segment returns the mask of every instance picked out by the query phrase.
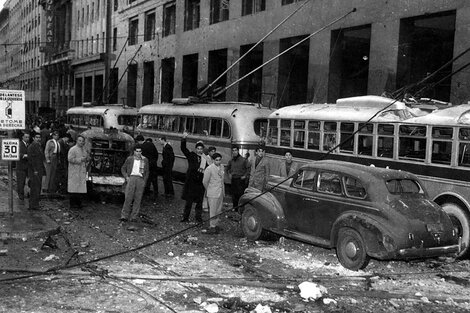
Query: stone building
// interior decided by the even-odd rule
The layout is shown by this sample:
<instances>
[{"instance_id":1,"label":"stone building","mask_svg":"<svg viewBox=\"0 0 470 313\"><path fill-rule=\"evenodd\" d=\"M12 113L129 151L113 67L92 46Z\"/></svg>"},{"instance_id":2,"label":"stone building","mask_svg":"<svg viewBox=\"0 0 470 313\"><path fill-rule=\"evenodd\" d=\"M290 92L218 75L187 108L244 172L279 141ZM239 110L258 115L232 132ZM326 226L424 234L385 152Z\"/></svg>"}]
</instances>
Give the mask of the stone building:
<instances>
[{"instance_id":1,"label":"stone building","mask_svg":"<svg viewBox=\"0 0 470 313\"><path fill-rule=\"evenodd\" d=\"M169 101L173 98L193 95L210 83L214 94L220 88L231 85L218 99L253 101L276 107L305 102L331 102L341 97L370 94L377 95L401 91L459 104L470 100L470 75L466 66L470 61L470 2L463 0L354 0L350 1L330 0L303 1L287 0L155 0L41 0L44 13L47 17L47 3L52 4L54 20L51 33L54 38L52 48L47 39L41 40L43 60L30 50L39 34L29 31L28 21L33 21L38 7L33 4L31 10L20 9L19 23L28 30L20 33L22 38L12 39L11 16L13 12L10 5L10 40L29 44L26 52L22 46L21 81L24 87L39 86L32 76L41 76L37 67L42 68L47 78L42 86L47 90L46 104L62 112L68 107L86 102L103 103L121 103L137 107L147 104ZM239 62L236 61L293 12L296 12ZM48 36L47 23L42 23L44 38ZM213 81L233 65L214 85ZM427 77L426 84L415 85ZM0 74L0 82L5 82L4 74ZM10 3L24 3L17 0L9 0ZM245 80L237 80L252 72ZM29 0L22 5L29 7ZM31 90L28 94L37 98Z\"/></svg>"}]
</instances>

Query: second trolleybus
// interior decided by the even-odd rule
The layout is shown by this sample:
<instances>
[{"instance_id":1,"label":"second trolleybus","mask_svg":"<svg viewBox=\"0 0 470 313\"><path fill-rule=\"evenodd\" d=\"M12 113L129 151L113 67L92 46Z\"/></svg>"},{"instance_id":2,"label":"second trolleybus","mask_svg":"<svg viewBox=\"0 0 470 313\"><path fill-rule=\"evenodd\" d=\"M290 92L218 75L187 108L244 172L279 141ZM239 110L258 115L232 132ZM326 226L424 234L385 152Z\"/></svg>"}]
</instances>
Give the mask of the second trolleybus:
<instances>
[{"instance_id":1,"label":"second trolleybus","mask_svg":"<svg viewBox=\"0 0 470 313\"><path fill-rule=\"evenodd\" d=\"M241 155L245 156L247 152L254 156L254 151L259 144L262 138L265 138L267 130L267 117L273 110L255 103L237 102L199 102L184 98L185 99L176 99L171 103L166 103L147 105L139 108L139 121L136 131L146 138L152 138L155 143L164 135L174 148L175 158L173 171L183 174L187 171L187 161L180 148L180 142L184 131L188 131L187 146L191 151L198 141L203 141L205 147L214 146L222 156L222 160L225 165L231 157L231 147L235 145L239 146ZM225 180L228 184L228 176Z\"/></svg>"}]
</instances>

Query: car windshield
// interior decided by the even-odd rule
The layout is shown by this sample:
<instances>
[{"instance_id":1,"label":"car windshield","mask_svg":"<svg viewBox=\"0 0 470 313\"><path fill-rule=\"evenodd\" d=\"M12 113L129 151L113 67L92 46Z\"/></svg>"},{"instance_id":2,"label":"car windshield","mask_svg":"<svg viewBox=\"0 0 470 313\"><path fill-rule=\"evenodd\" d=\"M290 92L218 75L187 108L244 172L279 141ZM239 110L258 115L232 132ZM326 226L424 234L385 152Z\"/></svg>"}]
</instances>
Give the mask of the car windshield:
<instances>
[{"instance_id":1,"label":"car windshield","mask_svg":"<svg viewBox=\"0 0 470 313\"><path fill-rule=\"evenodd\" d=\"M423 193L423 190L418 182L414 180L410 179L394 179L386 181L386 185L388 190L391 194L414 194Z\"/></svg>"}]
</instances>

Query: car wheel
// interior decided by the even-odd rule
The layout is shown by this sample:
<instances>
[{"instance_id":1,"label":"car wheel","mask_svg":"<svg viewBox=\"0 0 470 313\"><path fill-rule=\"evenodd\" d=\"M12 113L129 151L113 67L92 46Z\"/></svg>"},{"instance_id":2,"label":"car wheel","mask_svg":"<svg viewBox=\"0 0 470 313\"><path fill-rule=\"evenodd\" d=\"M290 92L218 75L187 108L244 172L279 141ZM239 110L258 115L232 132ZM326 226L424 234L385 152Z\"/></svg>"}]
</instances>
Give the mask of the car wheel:
<instances>
[{"instance_id":1,"label":"car wheel","mask_svg":"<svg viewBox=\"0 0 470 313\"><path fill-rule=\"evenodd\" d=\"M247 239L255 241L261 238L264 234L261 224L261 222L256 209L251 205L247 204L249 205L245 205L241 219L241 227L243 232Z\"/></svg>"},{"instance_id":2,"label":"car wheel","mask_svg":"<svg viewBox=\"0 0 470 313\"><path fill-rule=\"evenodd\" d=\"M461 206L454 203L449 202L441 205L443 209L449 216L455 228L457 228L458 236L462 238L462 242L466 245L457 256L459 258L467 258L470 254L470 224L468 215Z\"/></svg>"},{"instance_id":3,"label":"car wheel","mask_svg":"<svg viewBox=\"0 0 470 313\"><path fill-rule=\"evenodd\" d=\"M348 269L356 271L365 268L369 262L369 257L367 254L366 247L364 241L359 233L355 230L351 228L344 227L339 230L336 248L336 253L338 258L341 265Z\"/></svg>"}]
</instances>

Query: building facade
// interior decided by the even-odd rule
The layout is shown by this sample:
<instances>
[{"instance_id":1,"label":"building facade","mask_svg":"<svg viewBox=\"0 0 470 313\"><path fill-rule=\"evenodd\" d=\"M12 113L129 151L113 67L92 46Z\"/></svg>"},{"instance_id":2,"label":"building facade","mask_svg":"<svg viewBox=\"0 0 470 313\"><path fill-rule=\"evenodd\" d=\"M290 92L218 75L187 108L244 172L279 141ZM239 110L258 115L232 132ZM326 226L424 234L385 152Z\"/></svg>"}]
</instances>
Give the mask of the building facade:
<instances>
[{"instance_id":1,"label":"building facade","mask_svg":"<svg viewBox=\"0 0 470 313\"><path fill-rule=\"evenodd\" d=\"M86 102L99 103L121 103L134 107L195 95L206 86L210 85L209 94L217 94L219 99L260 102L267 106L278 107L305 102L332 102L339 98L358 95L391 93L395 95L404 93L460 104L470 100L470 77L467 65L470 61L470 2L463 0L422 0L418 1L358 0L347 1L333 0L304 1L286 0L204 0L109 0L42 0L44 13L48 15L46 3L52 4L55 23L51 30L59 49L43 48L44 62L39 58L39 66L46 74L47 104L61 112L68 107ZM23 53L21 82L31 84L30 72L36 70L38 57L29 49ZM27 30L17 42L34 43L36 34ZM22 23L29 23L36 8L24 12ZM272 31L263 42L255 46L258 41ZM295 13L274 30L287 16ZM44 37L49 33L44 23ZM249 51L245 58L238 59Z\"/></svg>"}]
</instances>

